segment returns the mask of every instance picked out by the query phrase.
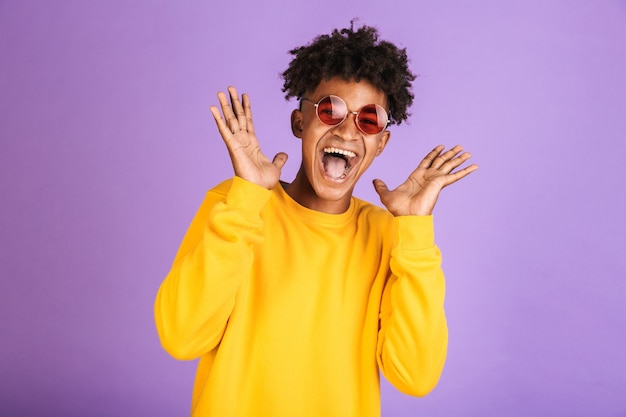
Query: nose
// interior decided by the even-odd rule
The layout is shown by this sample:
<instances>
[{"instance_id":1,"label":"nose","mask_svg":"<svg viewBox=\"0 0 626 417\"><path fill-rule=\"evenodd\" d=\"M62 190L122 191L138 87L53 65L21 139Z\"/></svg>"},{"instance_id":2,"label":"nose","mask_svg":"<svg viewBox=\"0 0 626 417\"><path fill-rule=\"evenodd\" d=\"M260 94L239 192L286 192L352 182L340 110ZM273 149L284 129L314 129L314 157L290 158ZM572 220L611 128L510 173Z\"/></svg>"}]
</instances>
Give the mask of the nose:
<instances>
[{"instance_id":1,"label":"nose","mask_svg":"<svg viewBox=\"0 0 626 417\"><path fill-rule=\"evenodd\" d=\"M361 136L361 132L358 128L356 119L358 112L348 111L346 118L338 125L333 128L334 133L345 141L353 140L357 140Z\"/></svg>"}]
</instances>

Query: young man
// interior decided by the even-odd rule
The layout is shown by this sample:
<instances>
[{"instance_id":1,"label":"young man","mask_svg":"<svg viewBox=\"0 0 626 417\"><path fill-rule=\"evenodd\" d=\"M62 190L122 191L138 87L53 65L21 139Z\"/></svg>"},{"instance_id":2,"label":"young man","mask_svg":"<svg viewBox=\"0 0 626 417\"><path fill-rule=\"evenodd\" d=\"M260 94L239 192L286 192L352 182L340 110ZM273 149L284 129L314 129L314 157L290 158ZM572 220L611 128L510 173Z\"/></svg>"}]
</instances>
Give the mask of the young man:
<instances>
[{"instance_id":1,"label":"young man","mask_svg":"<svg viewBox=\"0 0 626 417\"><path fill-rule=\"evenodd\" d=\"M236 176L209 191L187 232L170 271L159 290L155 304L155 319L162 345L175 359L199 359L190 414L194 416L323 416L380 416L379 369L398 390L413 395L425 395L437 384L446 356L448 335L444 307L444 277L440 268L441 256L434 242L432 211L440 191L478 168L474 165L452 172L471 156L458 146L444 152L443 145L433 149L399 188L390 191L380 179L373 182L386 210L351 196L356 182L389 142L388 125L404 121L413 98L410 88L415 76L408 70L406 52L378 38L377 30L367 26L356 30L352 27L316 38L311 44L290 51L295 56L283 75L285 96L300 99L300 107L291 113L292 133L302 141L302 162L292 183L281 182L280 174L288 156L281 152L271 160L264 155L255 134L249 97L229 88L230 101L224 92L217 94L221 108L210 108L231 158Z\"/></svg>"}]
</instances>

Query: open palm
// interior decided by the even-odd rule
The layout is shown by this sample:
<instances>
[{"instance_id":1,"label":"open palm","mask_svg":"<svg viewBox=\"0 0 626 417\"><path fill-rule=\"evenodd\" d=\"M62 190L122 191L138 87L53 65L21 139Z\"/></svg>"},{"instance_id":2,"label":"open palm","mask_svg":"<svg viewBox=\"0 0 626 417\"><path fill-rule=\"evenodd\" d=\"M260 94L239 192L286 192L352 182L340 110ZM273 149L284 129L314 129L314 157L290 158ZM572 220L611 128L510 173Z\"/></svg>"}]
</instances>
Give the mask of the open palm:
<instances>
[{"instance_id":1,"label":"open palm","mask_svg":"<svg viewBox=\"0 0 626 417\"><path fill-rule=\"evenodd\" d=\"M409 215L431 215L441 190L445 187L463 178L478 168L475 164L454 172L453 170L461 165L471 157L469 153L463 152L463 148L458 145L442 153L445 148L442 144L430 151L402 185L391 191L383 181L378 179L374 180L374 186L382 202L389 211L396 216Z\"/></svg>"},{"instance_id":2,"label":"open palm","mask_svg":"<svg viewBox=\"0 0 626 417\"><path fill-rule=\"evenodd\" d=\"M224 118L216 106L211 106L210 110L216 122L219 132L227 147L233 166L236 175L246 180L271 190L279 183L281 171L287 159L287 154L281 152L276 155L273 160L269 160L262 152L255 134L249 97L243 93L241 103L235 87L229 87L230 103L225 93L219 92L218 97Z\"/></svg>"}]
</instances>

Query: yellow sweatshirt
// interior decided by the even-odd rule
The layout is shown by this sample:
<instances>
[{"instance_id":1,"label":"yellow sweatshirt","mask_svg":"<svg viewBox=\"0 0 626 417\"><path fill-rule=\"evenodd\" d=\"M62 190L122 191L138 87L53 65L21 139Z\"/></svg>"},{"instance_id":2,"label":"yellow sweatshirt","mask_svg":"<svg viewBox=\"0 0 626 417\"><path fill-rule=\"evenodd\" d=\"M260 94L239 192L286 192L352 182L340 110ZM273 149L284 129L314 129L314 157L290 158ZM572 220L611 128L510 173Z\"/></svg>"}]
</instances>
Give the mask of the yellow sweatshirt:
<instances>
[{"instance_id":1,"label":"yellow sweatshirt","mask_svg":"<svg viewBox=\"0 0 626 417\"><path fill-rule=\"evenodd\" d=\"M290 198L280 186L270 191L236 177L208 192L181 245L171 270L160 287L155 303L155 321L162 345L174 358L186 360L200 358L192 398L191 416L228 417L238 416L307 417L367 417L380 415L379 369L398 390L413 395L425 395L436 386L445 361L448 335L443 306L445 287L439 250L435 247L431 216L406 216L395 218L385 210L353 197L348 211L342 214L327 214L307 209Z\"/></svg>"}]
</instances>

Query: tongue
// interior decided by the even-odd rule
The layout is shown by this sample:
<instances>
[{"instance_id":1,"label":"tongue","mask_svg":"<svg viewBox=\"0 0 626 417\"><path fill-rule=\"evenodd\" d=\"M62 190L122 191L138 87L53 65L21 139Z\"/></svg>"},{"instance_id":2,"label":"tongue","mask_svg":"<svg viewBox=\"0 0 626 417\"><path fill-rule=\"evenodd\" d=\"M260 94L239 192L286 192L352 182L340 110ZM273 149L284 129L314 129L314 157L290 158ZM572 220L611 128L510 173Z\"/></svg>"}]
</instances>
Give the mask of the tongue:
<instances>
[{"instance_id":1,"label":"tongue","mask_svg":"<svg viewBox=\"0 0 626 417\"><path fill-rule=\"evenodd\" d=\"M343 158L327 154L323 158L323 162L324 168L327 174L331 177L335 179L340 179L344 175L346 168L347 162Z\"/></svg>"}]
</instances>

